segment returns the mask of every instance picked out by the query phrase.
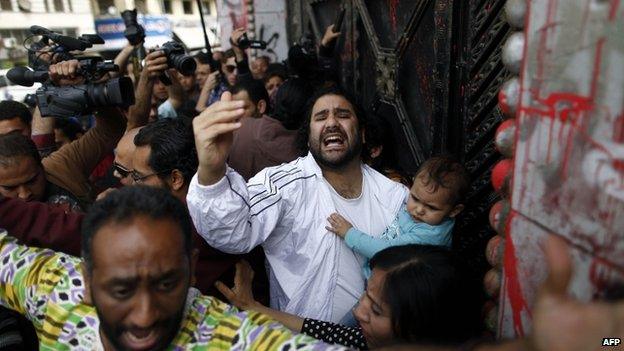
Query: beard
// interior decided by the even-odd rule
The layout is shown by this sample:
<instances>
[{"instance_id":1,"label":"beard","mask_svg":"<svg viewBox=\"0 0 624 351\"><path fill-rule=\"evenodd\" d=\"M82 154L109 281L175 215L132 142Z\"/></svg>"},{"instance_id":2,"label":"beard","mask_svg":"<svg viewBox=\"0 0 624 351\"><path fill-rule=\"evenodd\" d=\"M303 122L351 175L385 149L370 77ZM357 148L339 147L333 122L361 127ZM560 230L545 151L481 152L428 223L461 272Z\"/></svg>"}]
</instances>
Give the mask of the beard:
<instances>
[{"instance_id":1,"label":"beard","mask_svg":"<svg viewBox=\"0 0 624 351\"><path fill-rule=\"evenodd\" d=\"M163 350L168 347L177 334L184 316L185 304L183 304L181 309L169 319L160 322L154 327L165 331L153 350ZM116 351L126 351L127 349L120 341L121 337L129 328L107 322L94 300L92 295L92 301L94 301L96 311L100 324L100 329L107 341L114 347Z\"/></svg>"},{"instance_id":2,"label":"beard","mask_svg":"<svg viewBox=\"0 0 624 351\"><path fill-rule=\"evenodd\" d=\"M310 146L309 148L312 155L318 164L322 167L335 170L342 169L352 161L361 155L362 148L361 135L361 131L358 129L352 140L348 140L347 135L341 127L335 126L327 129L323 131L317 140L310 139ZM348 146L346 150L339 156L334 158L331 158L322 151L321 148L323 144L323 140L327 134L331 134L332 133L341 133L344 141Z\"/></svg>"}]
</instances>

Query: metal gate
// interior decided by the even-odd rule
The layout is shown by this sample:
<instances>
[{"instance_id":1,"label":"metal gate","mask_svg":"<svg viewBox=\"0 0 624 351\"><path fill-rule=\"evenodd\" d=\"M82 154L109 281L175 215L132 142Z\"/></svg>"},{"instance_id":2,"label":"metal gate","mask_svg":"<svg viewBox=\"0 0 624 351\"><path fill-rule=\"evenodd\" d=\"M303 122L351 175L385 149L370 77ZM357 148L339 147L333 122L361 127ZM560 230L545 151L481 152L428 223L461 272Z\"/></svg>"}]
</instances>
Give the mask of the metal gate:
<instances>
[{"instance_id":1,"label":"metal gate","mask_svg":"<svg viewBox=\"0 0 624 351\"><path fill-rule=\"evenodd\" d=\"M483 253L487 240L493 234L488 225L488 211L497 198L490 185L490 169L499 158L493 143L495 129L503 117L497 105L497 97L501 84L510 76L501 63L501 48L510 30L504 18L504 0L353 0L347 1L325 0L288 0L288 29L290 40L294 41L306 33L311 33L318 39L342 7L348 10L338 47L342 84L354 93L364 107L372 110L392 127L396 142L397 160L403 170L413 173L421 162L433 154L445 152L453 154L465 163L473 179L466 210L461 214L456 227L454 247L469 259L476 273L483 273L487 266Z\"/></svg>"}]
</instances>

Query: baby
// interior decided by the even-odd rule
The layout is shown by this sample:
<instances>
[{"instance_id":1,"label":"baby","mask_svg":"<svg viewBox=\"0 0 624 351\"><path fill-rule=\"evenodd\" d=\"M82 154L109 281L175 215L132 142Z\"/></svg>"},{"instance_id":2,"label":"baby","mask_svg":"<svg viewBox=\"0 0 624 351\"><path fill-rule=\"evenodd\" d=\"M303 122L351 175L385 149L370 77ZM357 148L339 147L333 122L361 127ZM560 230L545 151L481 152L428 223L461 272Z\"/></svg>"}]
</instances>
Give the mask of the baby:
<instances>
[{"instance_id":1,"label":"baby","mask_svg":"<svg viewBox=\"0 0 624 351\"><path fill-rule=\"evenodd\" d=\"M461 164L451 158L443 156L430 158L420 167L410 190L409 198L388 228L378 237L371 236L356 229L341 215L334 213L328 218L329 226L325 228L341 237L350 248L367 258L363 268L365 277L369 279L371 271L368 267L368 261L374 254L388 247L412 244L424 244L451 247L451 233L454 223L454 219L464 208L463 201L469 186L469 178L467 172Z\"/></svg>"}]
</instances>

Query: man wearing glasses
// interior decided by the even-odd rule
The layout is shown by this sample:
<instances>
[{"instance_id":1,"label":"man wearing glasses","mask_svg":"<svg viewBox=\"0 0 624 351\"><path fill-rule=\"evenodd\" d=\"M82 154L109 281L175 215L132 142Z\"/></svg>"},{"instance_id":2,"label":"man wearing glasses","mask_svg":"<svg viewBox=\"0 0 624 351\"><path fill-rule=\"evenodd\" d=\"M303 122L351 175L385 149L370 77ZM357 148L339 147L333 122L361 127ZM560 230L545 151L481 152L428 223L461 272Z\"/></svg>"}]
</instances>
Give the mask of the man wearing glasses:
<instances>
[{"instance_id":1,"label":"man wearing glasses","mask_svg":"<svg viewBox=\"0 0 624 351\"><path fill-rule=\"evenodd\" d=\"M132 158L135 150L134 139L141 128L135 128L126 132L117 145L115 152L115 156L113 164L113 174L120 182L124 186L132 185L133 181L131 176L133 168Z\"/></svg>"}]
</instances>

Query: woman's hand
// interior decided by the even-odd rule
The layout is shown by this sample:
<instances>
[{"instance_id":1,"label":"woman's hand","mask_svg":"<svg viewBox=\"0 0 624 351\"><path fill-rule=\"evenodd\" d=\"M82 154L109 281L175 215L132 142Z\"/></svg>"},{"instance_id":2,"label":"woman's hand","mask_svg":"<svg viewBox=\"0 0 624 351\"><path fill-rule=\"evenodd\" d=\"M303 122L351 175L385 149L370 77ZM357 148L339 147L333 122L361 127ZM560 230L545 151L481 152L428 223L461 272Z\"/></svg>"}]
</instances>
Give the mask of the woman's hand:
<instances>
[{"instance_id":1,"label":"woman's hand","mask_svg":"<svg viewBox=\"0 0 624 351\"><path fill-rule=\"evenodd\" d=\"M260 304L254 299L252 289L252 283L254 275L254 271L246 260L241 260L236 265L236 271L234 281L234 287L230 288L218 280L215 284L215 287L226 297L231 304L241 310L247 310L252 309Z\"/></svg>"}]
</instances>

